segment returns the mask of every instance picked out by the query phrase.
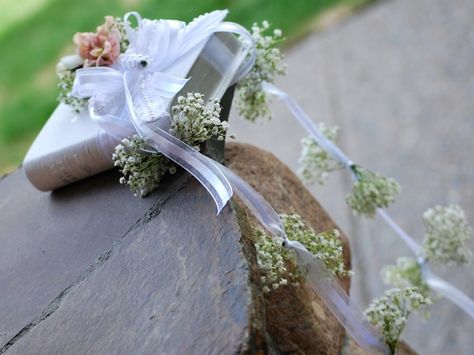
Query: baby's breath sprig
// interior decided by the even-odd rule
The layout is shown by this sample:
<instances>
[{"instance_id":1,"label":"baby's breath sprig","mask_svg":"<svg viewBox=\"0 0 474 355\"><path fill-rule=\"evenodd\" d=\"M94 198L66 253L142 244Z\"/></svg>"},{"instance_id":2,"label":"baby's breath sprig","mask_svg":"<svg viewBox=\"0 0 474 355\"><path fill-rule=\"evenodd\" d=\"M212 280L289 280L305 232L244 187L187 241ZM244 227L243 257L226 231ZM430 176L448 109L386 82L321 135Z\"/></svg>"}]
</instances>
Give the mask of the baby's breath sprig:
<instances>
[{"instance_id":1,"label":"baby's breath sprig","mask_svg":"<svg viewBox=\"0 0 474 355\"><path fill-rule=\"evenodd\" d=\"M383 297L374 300L365 311L366 318L376 327L379 328L383 335L386 343L390 350L391 354L395 354L398 340L402 332L406 325L408 318L411 313L431 304L431 300L420 293L416 287L407 287L405 288L394 288L386 291Z\"/></svg>"},{"instance_id":2,"label":"baby's breath sprig","mask_svg":"<svg viewBox=\"0 0 474 355\"><path fill-rule=\"evenodd\" d=\"M413 258L405 257L399 257L397 260L395 265L387 265L382 268L381 273L383 281L388 285L399 288L410 287L417 287L419 292L427 298L430 294L429 286L425 282L422 277L421 269L418 261Z\"/></svg>"},{"instance_id":3,"label":"baby's breath sprig","mask_svg":"<svg viewBox=\"0 0 474 355\"><path fill-rule=\"evenodd\" d=\"M121 53L125 53L129 46L129 41L126 29L125 28L125 24L122 18L119 17L115 17L113 22L112 23L111 27L115 29L119 32L120 36L120 51Z\"/></svg>"},{"instance_id":4,"label":"baby's breath sprig","mask_svg":"<svg viewBox=\"0 0 474 355\"><path fill-rule=\"evenodd\" d=\"M163 155L159 153L149 154L143 154L143 150L148 150L152 149L140 136L135 135L131 137L123 139L121 144L115 146L115 152L112 156L115 166L119 167L123 176L119 179L121 184L128 184L132 192L137 196L143 197L155 190L162 179L168 173L172 174L176 172L176 167L173 162L169 160Z\"/></svg>"},{"instance_id":5,"label":"baby's breath sprig","mask_svg":"<svg viewBox=\"0 0 474 355\"><path fill-rule=\"evenodd\" d=\"M210 99L205 106L204 96L200 93L188 93L186 97L182 96L178 97L176 105L171 108L172 115L170 133L181 140L192 146L197 150L201 150L201 144L211 138L214 138L221 141L224 140L229 124L225 121L221 122L219 118L221 111L221 107L218 99Z\"/></svg>"},{"instance_id":6,"label":"baby's breath sprig","mask_svg":"<svg viewBox=\"0 0 474 355\"><path fill-rule=\"evenodd\" d=\"M165 175L176 171L176 165L160 153L156 152L139 136L135 135L122 141L115 149L113 156L115 166L119 167L123 176L119 181L124 184L128 184L135 195L143 197L155 190ZM219 117L221 110L218 100L210 99L206 107L202 93L188 93L186 97L182 96L178 97L176 105L172 107L171 125L169 131L173 135L197 150L201 150L203 143L211 138L224 139L228 126L227 122L220 122Z\"/></svg>"},{"instance_id":7,"label":"baby's breath sprig","mask_svg":"<svg viewBox=\"0 0 474 355\"><path fill-rule=\"evenodd\" d=\"M259 117L266 118L271 118L271 114L268 106L268 99L267 95L262 89L262 82L273 83L277 75L284 75L286 72L286 66L283 62L283 55L276 45L283 40L282 31L278 29L273 30L273 34L268 34L270 26L268 21L263 21L261 25L254 23L251 29L256 48L256 57L255 64L250 72L237 86L237 101L240 114L245 118L253 122Z\"/></svg>"},{"instance_id":8,"label":"baby's breath sprig","mask_svg":"<svg viewBox=\"0 0 474 355\"><path fill-rule=\"evenodd\" d=\"M467 242L471 237L472 229L468 224L464 212L460 206L456 205L450 205L446 207L438 206L427 210L424 214L423 218L426 228L426 235L418 261L412 258L402 257L397 260L396 265L389 265L384 267L381 272L382 278L385 283L397 287L405 287L412 286L417 287L420 293L426 297L434 295L429 286L424 280L422 274L422 266L424 262L432 261L438 264L449 266L464 264L469 263L471 256L471 252L467 246Z\"/></svg>"},{"instance_id":9,"label":"baby's breath sprig","mask_svg":"<svg viewBox=\"0 0 474 355\"><path fill-rule=\"evenodd\" d=\"M74 96L70 94L72 90L75 78L75 70L83 65L83 61L79 56L75 55L63 57L56 67L56 73L58 77L58 96L57 98L59 102L69 105L75 112L79 112L88 104L88 99L80 98Z\"/></svg>"},{"instance_id":10,"label":"baby's breath sprig","mask_svg":"<svg viewBox=\"0 0 474 355\"><path fill-rule=\"evenodd\" d=\"M377 208L384 208L389 206L394 200L395 196L400 192L401 188L397 181L392 178L388 178L368 170L361 166L352 164L351 168L356 178L352 190L346 197L346 201L356 214L368 217L374 217ZM331 157L327 150L323 149L317 141L311 137L302 138L302 151L299 161L301 165L299 172L305 182L308 183L318 182L320 185L324 183L329 173L342 167L342 165ZM339 128L327 126L320 122L319 127L320 132L330 141L334 143L337 138Z\"/></svg>"},{"instance_id":11,"label":"baby's breath sprig","mask_svg":"<svg viewBox=\"0 0 474 355\"><path fill-rule=\"evenodd\" d=\"M340 232L336 229L318 234L311 228L307 226L298 214L280 214L288 239L300 242L315 257L323 261L329 272L334 275L347 276L352 274L351 270L346 270L344 264L342 242L340 238ZM293 284L297 284L299 273L296 271L290 271L287 267L288 263L295 263L294 254L279 241L267 235L261 230L255 231L255 245L257 253L257 260L259 268L262 274L263 292L269 292L276 289L283 285Z\"/></svg>"},{"instance_id":12,"label":"baby's breath sprig","mask_svg":"<svg viewBox=\"0 0 474 355\"><path fill-rule=\"evenodd\" d=\"M472 230L467 221L463 209L457 205L452 204L446 207L436 206L427 210L423 215L423 219L426 229L426 235L423 244L423 256L429 260L439 264L444 264L448 266L465 264L469 263L471 256L471 252L467 244L472 235Z\"/></svg>"},{"instance_id":13,"label":"baby's breath sprig","mask_svg":"<svg viewBox=\"0 0 474 355\"><path fill-rule=\"evenodd\" d=\"M317 142L313 137L306 137L301 140L302 149L299 161L300 165L299 173L304 181L310 184L315 182L322 185L325 181L329 173L342 167L342 165L335 161ZM327 126L323 123L320 123L318 128L330 141L335 142L337 138L339 127L335 126Z\"/></svg>"},{"instance_id":14,"label":"baby's breath sprig","mask_svg":"<svg viewBox=\"0 0 474 355\"><path fill-rule=\"evenodd\" d=\"M336 229L331 230L318 234L310 227L306 225L301 217L297 214L280 214L286 233L290 240L297 241L304 245L313 256L323 261L327 269L334 275L345 276L351 275L351 271L345 269L344 262L342 241L340 237L340 232Z\"/></svg>"},{"instance_id":15,"label":"baby's breath sprig","mask_svg":"<svg viewBox=\"0 0 474 355\"><path fill-rule=\"evenodd\" d=\"M357 179L353 186L352 191L346 196L346 201L356 214L363 215L367 217L374 217L377 208L383 208L387 207L394 202L395 195L396 195L400 192L401 188L397 181L395 179L385 177L377 173L372 172L358 165L353 165L352 169Z\"/></svg>"},{"instance_id":16,"label":"baby's breath sprig","mask_svg":"<svg viewBox=\"0 0 474 355\"><path fill-rule=\"evenodd\" d=\"M277 289L281 286L291 283L296 283L297 278L297 274L293 273L287 268L287 264L292 258L290 251L282 245L282 243L274 238L268 236L261 230L255 230L255 246L257 254L257 261L258 267L262 275L261 278L264 293L268 293L273 290Z\"/></svg>"}]
</instances>

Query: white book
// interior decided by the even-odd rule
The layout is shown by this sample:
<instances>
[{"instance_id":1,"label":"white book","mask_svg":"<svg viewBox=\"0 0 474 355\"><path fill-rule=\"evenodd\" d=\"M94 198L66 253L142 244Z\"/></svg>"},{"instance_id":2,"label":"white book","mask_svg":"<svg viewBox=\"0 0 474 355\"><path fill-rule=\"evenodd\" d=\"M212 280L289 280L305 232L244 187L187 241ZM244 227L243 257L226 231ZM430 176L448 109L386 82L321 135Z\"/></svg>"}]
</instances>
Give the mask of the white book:
<instances>
[{"instance_id":1,"label":"white book","mask_svg":"<svg viewBox=\"0 0 474 355\"><path fill-rule=\"evenodd\" d=\"M119 140L109 135L90 119L87 109L82 110L79 114L74 112L70 107L64 104L59 104L38 135L26 155L23 164L27 176L33 185L40 190L45 191L53 190L74 182L94 175L113 168L112 154ZM227 33L216 33L193 53L174 63L165 73L182 77L191 78L177 96L184 95L188 92L201 92L208 98L212 97L220 99L226 91L239 67L244 60L247 53L239 41L234 35ZM160 123L161 128L168 129L170 121Z\"/></svg>"}]
</instances>

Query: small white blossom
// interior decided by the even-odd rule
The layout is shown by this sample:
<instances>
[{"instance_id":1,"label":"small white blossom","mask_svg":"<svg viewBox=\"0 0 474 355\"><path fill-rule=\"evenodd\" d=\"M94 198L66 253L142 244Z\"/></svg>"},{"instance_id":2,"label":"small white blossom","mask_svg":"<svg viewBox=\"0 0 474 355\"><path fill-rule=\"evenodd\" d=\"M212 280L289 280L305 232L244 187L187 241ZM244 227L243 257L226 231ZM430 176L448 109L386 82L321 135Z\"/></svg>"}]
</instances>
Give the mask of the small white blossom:
<instances>
[{"instance_id":1,"label":"small white blossom","mask_svg":"<svg viewBox=\"0 0 474 355\"><path fill-rule=\"evenodd\" d=\"M84 61L79 55L75 54L74 55L70 55L62 57L57 65L56 70L58 74L61 73L66 70L74 70L83 66L84 62Z\"/></svg>"},{"instance_id":2,"label":"small white blossom","mask_svg":"<svg viewBox=\"0 0 474 355\"><path fill-rule=\"evenodd\" d=\"M325 181L329 173L341 167L341 165L333 159L329 155L312 137L306 137L301 140L302 150L299 160L300 166L299 173L304 181L307 183L312 183L316 182L322 185ZM337 138L339 127L335 126L331 127L327 126L323 123L320 123L318 128L330 141L335 142Z\"/></svg>"},{"instance_id":3,"label":"small white blossom","mask_svg":"<svg viewBox=\"0 0 474 355\"><path fill-rule=\"evenodd\" d=\"M334 230L318 234L312 229L306 226L300 216L296 214L287 215L283 213L281 216L285 231L289 239L302 243L313 256L323 261L329 272L335 275L346 276L351 275L351 271L345 269L343 255L342 240L341 242L339 230ZM255 237L255 244L257 255L257 263L262 275L261 280L264 292L269 292L278 289L279 287L288 285L297 286L299 274L297 271L293 253L287 248L283 246L281 242L267 235L262 230L257 230Z\"/></svg>"},{"instance_id":4,"label":"small white blossom","mask_svg":"<svg viewBox=\"0 0 474 355\"><path fill-rule=\"evenodd\" d=\"M367 217L374 217L377 208L383 208L387 207L393 202L396 195L400 192L401 188L397 181L392 178L388 178L376 173L370 171L358 165L354 165L352 168L357 180L354 184L352 191L346 196L346 201L356 214L363 215Z\"/></svg>"},{"instance_id":5,"label":"small white blossom","mask_svg":"<svg viewBox=\"0 0 474 355\"><path fill-rule=\"evenodd\" d=\"M388 285L399 288L410 287L417 287L420 293L427 297L430 291L428 286L423 280L419 263L415 259L407 257L401 257L396 260L396 265L387 265L382 268L381 273L383 281Z\"/></svg>"},{"instance_id":6,"label":"small white blossom","mask_svg":"<svg viewBox=\"0 0 474 355\"><path fill-rule=\"evenodd\" d=\"M398 340L405 326L411 312L419 310L422 306L427 306L431 304L431 300L420 293L416 287L408 287L403 289L397 288L391 289L385 292L384 296L373 301L366 310L365 314L368 320L376 327L380 330L392 354L395 354Z\"/></svg>"},{"instance_id":7,"label":"small white blossom","mask_svg":"<svg viewBox=\"0 0 474 355\"><path fill-rule=\"evenodd\" d=\"M73 96L70 94L72 90L75 78L75 70L67 68L65 64L60 62L56 67L57 75L59 80L58 85L58 101L65 104L69 105L75 112L79 112L88 104L88 99L80 98Z\"/></svg>"},{"instance_id":8,"label":"small white blossom","mask_svg":"<svg viewBox=\"0 0 474 355\"><path fill-rule=\"evenodd\" d=\"M209 100L208 105L205 106L203 94L197 93L188 93L186 97L180 96L177 101L177 105L172 107L172 115L170 131L171 134L190 145L195 147L200 151L200 145L211 138L219 140L224 140L229 123L220 121L221 107L218 100L214 99Z\"/></svg>"},{"instance_id":9,"label":"small white blossom","mask_svg":"<svg viewBox=\"0 0 474 355\"><path fill-rule=\"evenodd\" d=\"M345 268L343 254L343 246L339 230L335 229L318 234L310 227L305 224L301 217L297 214L280 214L286 233L290 240L297 241L304 245L313 256L323 261L326 267L332 274L342 276L347 276L353 273Z\"/></svg>"},{"instance_id":10,"label":"small white blossom","mask_svg":"<svg viewBox=\"0 0 474 355\"><path fill-rule=\"evenodd\" d=\"M112 23L112 28L116 29L119 33L120 35L120 49L121 53L124 53L129 47L129 41L126 28L125 29L125 24L121 17L115 17L113 22ZM130 25L130 23L127 24Z\"/></svg>"},{"instance_id":11,"label":"small white blossom","mask_svg":"<svg viewBox=\"0 0 474 355\"><path fill-rule=\"evenodd\" d=\"M163 177L168 173L173 173L175 170L174 163L161 154L143 154L144 149L151 150L149 146L140 136L136 135L129 138L122 139L122 144L115 146L115 152L112 157L114 161L114 165L118 167L123 175L119 180L121 184L128 184L133 193L137 196L143 197L155 189Z\"/></svg>"},{"instance_id":12,"label":"small white blossom","mask_svg":"<svg viewBox=\"0 0 474 355\"><path fill-rule=\"evenodd\" d=\"M472 235L472 230L467 221L464 212L460 206L452 204L446 207L437 206L426 211L423 216L423 220L426 228L426 234L423 246L424 257L432 261L440 264L453 265L467 264L471 258L471 252L468 247L467 243L470 239Z\"/></svg>"},{"instance_id":13,"label":"small white blossom","mask_svg":"<svg viewBox=\"0 0 474 355\"><path fill-rule=\"evenodd\" d=\"M284 248L280 242L267 235L262 230L257 230L255 236L255 246L257 254L257 264L262 275L261 279L263 286L263 292L266 293L277 289L281 286L286 286L288 283L288 279L292 280L295 279L295 275L287 269L287 263L291 257L287 248Z\"/></svg>"},{"instance_id":14,"label":"small white blossom","mask_svg":"<svg viewBox=\"0 0 474 355\"><path fill-rule=\"evenodd\" d=\"M237 86L237 96L239 112L243 117L251 121L255 121L258 117L269 118L271 117L270 111L268 107L268 99L266 94L262 89L262 82L273 83L277 75L283 75L286 71L286 65L282 63L283 55L275 45L283 40L281 30L275 29L271 35L266 34L270 26L268 21L263 21L261 26L255 23L252 27L252 36L255 42L256 50L256 58L254 66L250 72Z\"/></svg>"},{"instance_id":15,"label":"small white blossom","mask_svg":"<svg viewBox=\"0 0 474 355\"><path fill-rule=\"evenodd\" d=\"M128 184L135 195L142 197L155 190L165 175L176 173L176 165L160 153L148 153L154 151L143 138L136 136L123 139L121 144L117 145L112 156L115 166L119 167L123 177L119 179L121 184ZM222 122L218 119L221 109L219 102L215 100L209 100L208 106L204 105L203 95L199 93L188 93L187 97L180 96L177 100L177 105L173 106L170 133L197 150L201 149L203 143L211 138L219 140L224 140L228 126L227 122ZM147 154L143 154L146 149Z\"/></svg>"}]
</instances>

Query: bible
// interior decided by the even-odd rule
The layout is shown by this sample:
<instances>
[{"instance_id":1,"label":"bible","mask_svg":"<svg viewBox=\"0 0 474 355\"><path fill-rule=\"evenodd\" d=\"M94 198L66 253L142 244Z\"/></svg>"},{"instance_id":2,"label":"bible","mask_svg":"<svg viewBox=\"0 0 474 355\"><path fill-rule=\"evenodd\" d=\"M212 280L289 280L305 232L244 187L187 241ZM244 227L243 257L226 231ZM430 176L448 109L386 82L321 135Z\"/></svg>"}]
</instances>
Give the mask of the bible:
<instances>
[{"instance_id":1,"label":"bible","mask_svg":"<svg viewBox=\"0 0 474 355\"><path fill-rule=\"evenodd\" d=\"M113 168L112 154L119 141L117 137L111 136L90 119L88 110L84 109L79 113L74 112L70 107L61 103L55 110L42 129L30 148L24 160L23 164L27 177L36 188L43 191L53 190ZM191 55L188 55L169 66L165 72L171 75L189 78L187 83L174 99L189 92L198 92L203 93L206 99L213 98L221 99L247 55L247 50L237 37L229 33L216 33ZM169 119L164 119L157 123L163 129L167 130L170 124Z\"/></svg>"}]
</instances>

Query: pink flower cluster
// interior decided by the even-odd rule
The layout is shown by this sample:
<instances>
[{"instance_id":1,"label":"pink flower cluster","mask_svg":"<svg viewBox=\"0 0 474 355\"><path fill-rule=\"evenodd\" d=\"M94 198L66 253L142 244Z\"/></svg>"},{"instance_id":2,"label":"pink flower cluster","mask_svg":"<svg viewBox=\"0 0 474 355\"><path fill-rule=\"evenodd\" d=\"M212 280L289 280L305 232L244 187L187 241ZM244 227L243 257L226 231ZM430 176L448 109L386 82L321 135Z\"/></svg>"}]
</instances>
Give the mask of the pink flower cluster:
<instances>
[{"instance_id":1,"label":"pink flower cluster","mask_svg":"<svg viewBox=\"0 0 474 355\"><path fill-rule=\"evenodd\" d=\"M87 32L79 33L79 32L74 35L74 42L77 46L78 55L84 60L84 67L97 66L109 66L114 63L120 54L120 34L115 25L114 17L106 15L104 24L98 27L96 33Z\"/></svg>"}]
</instances>

